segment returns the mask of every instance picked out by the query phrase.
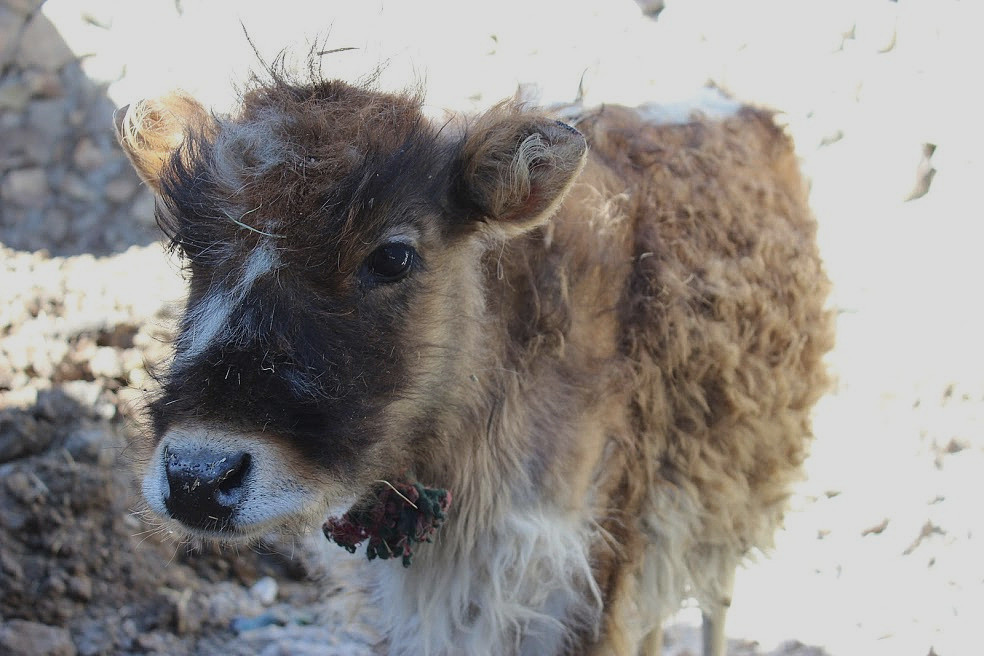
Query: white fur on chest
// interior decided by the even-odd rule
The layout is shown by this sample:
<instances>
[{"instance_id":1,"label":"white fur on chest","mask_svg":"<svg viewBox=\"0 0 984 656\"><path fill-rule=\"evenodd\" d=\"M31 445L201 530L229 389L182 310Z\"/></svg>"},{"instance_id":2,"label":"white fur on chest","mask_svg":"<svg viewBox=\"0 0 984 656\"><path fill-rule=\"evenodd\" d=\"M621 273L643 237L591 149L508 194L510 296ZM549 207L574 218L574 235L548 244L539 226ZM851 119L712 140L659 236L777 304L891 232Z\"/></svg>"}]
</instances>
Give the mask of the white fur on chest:
<instances>
[{"instance_id":1,"label":"white fur on chest","mask_svg":"<svg viewBox=\"0 0 984 656\"><path fill-rule=\"evenodd\" d=\"M374 562L367 565L376 577L375 597L380 616L386 625L390 655L437 656L447 654L541 656L560 653L573 631L597 632L601 614L601 595L591 573L589 553L593 529L582 521L536 510L504 516L474 544L468 544L450 531L438 537L438 542L421 546L410 568L402 568L398 562Z\"/></svg>"}]
</instances>

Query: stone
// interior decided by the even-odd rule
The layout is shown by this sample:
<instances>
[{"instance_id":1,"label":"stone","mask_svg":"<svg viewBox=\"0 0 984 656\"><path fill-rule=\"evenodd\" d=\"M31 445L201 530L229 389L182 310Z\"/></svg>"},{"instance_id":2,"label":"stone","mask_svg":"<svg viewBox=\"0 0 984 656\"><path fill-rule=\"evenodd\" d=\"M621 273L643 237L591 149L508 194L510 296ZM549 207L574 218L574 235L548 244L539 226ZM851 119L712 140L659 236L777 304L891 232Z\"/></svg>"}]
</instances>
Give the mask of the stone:
<instances>
[{"instance_id":1,"label":"stone","mask_svg":"<svg viewBox=\"0 0 984 656\"><path fill-rule=\"evenodd\" d=\"M261 578L252 585L250 589L250 594L265 606L270 606L276 601L278 592L278 585L276 580L268 576Z\"/></svg>"},{"instance_id":2,"label":"stone","mask_svg":"<svg viewBox=\"0 0 984 656\"><path fill-rule=\"evenodd\" d=\"M16 130L21 128L23 122L20 114L8 112L0 112L0 131Z\"/></svg>"},{"instance_id":3,"label":"stone","mask_svg":"<svg viewBox=\"0 0 984 656\"><path fill-rule=\"evenodd\" d=\"M76 167L83 172L87 172L95 170L101 167L105 162L105 156L101 149L97 146L91 138L87 137L80 139L73 152L73 161Z\"/></svg>"},{"instance_id":4,"label":"stone","mask_svg":"<svg viewBox=\"0 0 984 656\"><path fill-rule=\"evenodd\" d=\"M58 74L53 72L34 70L28 70L23 73L22 77L26 86L30 90L32 97L48 99L62 97L64 94L64 86Z\"/></svg>"},{"instance_id":5,"label":"stone","mask_svg":"<svg viewBox=\"0 0 984 656\"><path fill-rule=\"evenodd\" d=\"M636 0L643 14L655 19L665 8L665 0Z\"/></svg>"},{"instance_id":6,"label":"stone","mask_svg":"<svg viewBox=\"0 0 984 656\"><path fill-rule=\"evenodd\" d=\"M26 17L37 11L41 6L45 0L4 0L4 4L22 17Z\"/></svg>"},{"instance_id":7,"label":"stone","mask_svg":"<svg viewBox=\"0 0 984 656\"><path fill-rule=\"evenodd\" d=\"M68 434L64 447L76 461L98 464L104 466L110 465L115 461L117 449L111 434L105 428L91 427L81 427Z\"/></svg>"},{"instance_id":8,"label":"stone","mask_svg":"<svg viewBox=\"0 0 984 656\"><path fill-rule=\"evenodd\" d=\"M92 582L90 578L83 575L70 577L67 582L67 592L73 598L80 601L88 601L92 596Z\"/></svg>"},{"instance_id":9,"label":"stone","mask_svg":"<svg viewBox=\"0 0 984 656\"><path fill-rule=\"evenodd\" d=\"M183 646L179 640L174 636L169 634L158 632L142 633L136 637L134 642L136 646L140 648L141 653L156 654L173 654L178 653L183 650Z\"/></svg>"},{"instance_id":10,"label":"stone","mask_svg":"<svg viewBox=\"0 0 984 656\"><path fill-rule=\"evenodd\" d=\"M7 408L25 409L36 404L38 391L37 387L19 379L27 379L26 375L21 372L13 376L13 381L9 386L10 390L0 394L0 406Z\"/></svg>"},{"instance_id":11,"label":"stone","mask_svg":"<svg viewBox=\"0 0 984 656\"><path fill-rule=\"evenodd\" d=\"M22 33L18 55L19 62L26 68L34 68L50 72L55 72L59 70L66 64L75 59L75 55L62 38L58 31L43 14L37 13L29 19Z\"/></svg>"},{"instance_id":12,"label":"stone","mask_svg":"<svg viewBox=\"0 0 984 656\"><path fill-rule=\"evenodd\" d=\"M6 462L38 453L44 451L51 442L53 437L50 430L46 430L35 420L25 413L14 410L0 412L0 463Z\"/></svg>"},{"instance_id":13,"label":"stone","mask_svg":"<svg viewBox=\"0 0 984 656\"><path fill-rule=\"evenodd\" d=\"M18 169L8 172L0 184L0 195L5 203L10 203L24 207L40 206L46 201L50 190L44 169L37 167Z\"/></svg>"},{"instance_id":14,"label":"stone","mask_svg":"<svg viewBox=\"0 0 984 656\"><path fill-rule=\"evenodd\" d=\"M31 102L27 109L27 121L28 125L37 129L47 136L51 142L55 142L66 134L68 127L68 114L65 103L59 99L36 99Z\"/></svg>"},{"instance_id":15,"label":"stone","mask_svg":"<svg viewBox=\"0 0 984 656\"><path fill-rule=\"evenodd\" d=\"M0 5L0 56L12 55L14 48L18 32L24 24L24 16L19 14L6 6L10 2L6 2Z\"/></svg>"},{"instance_id":16,"label":"stone","mask_svg":"<svg viewBox=\"0 0 984 656\"><path fill-rule=\"evenodd\" d=\"M93 355L89 361L89 368L93 375L96 376L114 379L124 377L124 372L119 352L115 349L111 347L97 347Z\"/></svg>"},{"instance_id":17,"label":"stone","mask_svg":"<svg viewBox=\"0 0 984 656\"><path fill-rule=\"evenodd\" d=\"M73 199L86 203L92 203L96 201L99 195L97 190L83 178L75 174L70 173L65 176L61 184L61 189Z\"/></svg>"},{"instance_id":18,"label":"stone","mask_svg":"<svg viewBox=\"0 0 984 656\"><path fill-rule=\"evenodd\" d=\"M4 167L9 169L35 167L44 167L51 159L54 142L38 128L24 127L4 131L0 136L0 162Z\"/></svg>"},{"instance_id":19,"label":"stone","mask_svg":"<svg viewBox=\"0 0 984 656\"><path fill-rule=\"evenodd\" d=\"M49 656L76 656L77 652L68 630L63 628L24 620L15 619L5 622L0 628L0 652L9 656L35 656L40 653Z\"/></svg>"},{"instance_id":20,"label":"stone","mask_svg":"<svg viewBox=\"0 0 984 656\"><path fill-rule=\"evenodd\" d=\"M102 385L97 382L93 381L76 380L67 382L61 386L67 396L84 407L91 407L95 406L102 392Z\"/></svg>"},{"instance_id":21,"label":"stone","mask_svg":"<svg viewBox=\"0 0 984 656\"><path fill-rule=\"evenodd\" d=\"M27 105L31 97L31 89L21 80L11 77L0 84L0 110L5 110L13 112L22 112Z\"/></svg>"},{"instance_id":22,"label":"stone","mask_svg":"<svg viewBox=\"0 0 984 656\"><path fill-rule=\"evenodd\" d=\"M0 506L0 527L11 533L18 533L22 531L26 525L29 517L32 514L21 506L13 507L9 504L4 504Z\"/></svg>"},{"instance_id":23,"label":"stone","mask_svg":"<svg viewBox=\"0 0 984 656\"><path fill-rule=\"evenodd\" d=\"M13 554L7 551L0 551L0 571L4 576L14 580L19 580L24 578L23 568Z\"/></svg>"},{"instance_id":24,"label":"stone","mask_svg":"<svg viewBox=\"0 0 984 656\"><path fill-rule=\"evenodd\" d=\"M239 634L264 628L270 626L282 626L286 624L286 618L280 614L272 611L268 611L256 616L239 616L232 618L231 627L233 631Z\"/></svg>"},{"instance_id":25,"label":"stone","mask_svg":"<svg viewBox=\"0 0 984 656\"><path fill-rule=\"evenodd\" d=\"M137 180L131 175L127 175L109 181L104 188L104 194L107 199L113 203L118 204L124 203L132 198L138 187Z\"/></svg>"},{"instance_id":26,"label":"stone","mask_svg":"<svg viewBox=\"0 0 984 656\"><path fill-rule=\"evenodd\" d=\"M45 235L49 244L59 244L69 235L70 218L67 212L61 209L56 208L52 208L45 211L42 218Z\"/></svg>"},{"instance_id":27,"label":"stone","mask_svg":"<svg viewBox=\"0 0 984 656\"><path fill-rule=\"evenodd\" d=\"M51 422L65 421L83 416L92 411L97 401L102 389L98 383L79 380L66 382L51 389L41 391L38 396L38 402L35 408L35 414L39 417Z\"/></svg>"},{"instance_id":28,"label":"stone","mask_svg":"<svg viewBox=\"0 0 984 656\"><path fill-rule=\"evenodd\" d=\"M115 404L107 400L108 401L103 401L97 404L94 409L96 416L106 421L110 421L116 417L117 413L117 409Z\"/></svg>"}]
</instances>

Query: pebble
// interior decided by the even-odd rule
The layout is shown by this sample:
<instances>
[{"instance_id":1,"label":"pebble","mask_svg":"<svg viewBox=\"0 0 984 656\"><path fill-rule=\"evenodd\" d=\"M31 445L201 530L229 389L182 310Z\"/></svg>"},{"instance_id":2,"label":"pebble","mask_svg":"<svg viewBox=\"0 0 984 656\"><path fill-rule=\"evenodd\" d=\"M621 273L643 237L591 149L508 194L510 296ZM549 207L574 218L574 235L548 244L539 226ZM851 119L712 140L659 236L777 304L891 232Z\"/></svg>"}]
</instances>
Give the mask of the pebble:
<instances>
[{"instance_id":1,"label":"pebble","mask_svg":"<svg viewBox=\"0 0 984 656\"><path fill-rule=\"evenodd\" d=\"M27 524L30 512L20 507L11 507L8 505L0 505L0 528L12 533L22 532Z\"/></svg>"},{"instance_id":2,"label":"pebble","mask_svg":"<svg viewBox=\"0 0 984 656\"><path fill-rule=\"evenodd\" d=\"M68 129L66 104L60 99L36 99L31 102L27 108L26 113L28 125L33 126L49 137L52 142L63 137Z\"/></svg>"},{"instance_id":3,"label":"pebble","mask_svg":"<svg viewBox=\"0 0 984 656\"><path fill-rule=\"evenodd\" d=\"M58 208L50 208L44 214L43 222L45 226L46 238L50 239L56 242L60 242L68 236L70 225L70 218L67 212Z\"/></svg>"},{"instance_id":4,"label":"pebble","mask_svg":"<svg viewBox=\"0 0 984 656\"><path fill-rule=\"evenodd\" d=\"M151 633L142 633L136 637L135 643L140 649L142 653L157 654L174 654L184 652L185 646L175 636L158 632Z\"/></svg>"},{"instance_id":5,"label":"pebble","mask_svg":"<svg viewBox=\"0 0 984 656\"><path fill-rule=\"evenodd\" d=\"M116 452L112 437L104 427L82 427L70 432L65 441L64 447L76 461L95 463L105 466L109 465L115 460Z\"/></svg>"},{"instance_id":6,"label":"pebble","mask_svg":"<svg viewBox=\"0 0 984 656\"><path fill-rule=\"evenodd\" d=\"M39 453L49 446L53 437L51 431L45 429L25 413L14 411L5 411L0 414L0 464ZM7 480L8 489L27 504L36 497L36 490L22 473L16 473Z\"/></svg>"},{"instance_id":7,"label":"pebble","mask_svg":"<svg viewBox=\"0 0 984 656\"><path fill-rule=\"evenodd\" d=\"M75 656L77 652L68 629L17 619L12 619L0 626L0 652L9 656L35 656L42 654L49 656Z\"/></svg>"},{"instance_id":8,"label":"pebble","mask_svg":"<svg viewBox=\"0 0 984 656\"><path fill-rule=\"evenodd\" d=\"M257 616L253 617L238 616L232 619L231 628L238 634L274 625L285 625L285 618L279 614L272 611L268 611Z\"/></svg>"},{"instance_id":9,"label":"pebble","mask_svg":"<svg viewBox=\"0 0 984 656\"><path fill-rule=\"evenodd\" d=\"M75 59L74 54L48 20L43 14L36 14L26 25L23 31L18 54L19 62L22 66L39 69L48 72L54 72L59 70L64 66Z\"/></svg>"},{"instance_id":10,"label":"pebble","mask_svg":"<svg viewBox=\"0 0 984 656\"><path fill-rule=\"evenodd\" d=\"M121 355L118 349L108 347L98 347L94 349L94 353L89 360L89 367L91 372L94 376L114 379L124 377L123 364L121 360Z\"/></svg>"},{"instance_id":11,"label":"pebble","mask_svg":"<svg viewBox=\"0 0 984 656\"><path fill-rule=\"evenodd\" d=\"M0 65L4 65L13 54L14 45L16 41L16 37L24 22L22 17L4 8L0 7Z\"/></svg>"},{"instance_id":12,"label":"pebble","mask_svg":"<svg viewBox=\"0 0 984 656\"><path fill-rule=\"evenodd\" d=\"M69 595L75 599L82 601L88 601L92 596L92 580L86 576L73 576L67 580L67 591Z\"/></svg>"},{"instance_id":13,"label":"pebble","mask_svg":"<svg viewBox=\"0 0 984 656\"><path fill-rule=\"evenodd\" d=\"M40 8L44 1L45 0L4 0L5 5L18 14L23 18L28 16Z\"/></svg>"},{"instance_id":14,"label":"pebble","mask_svg":"<svg viewBox=\"0 0 984 656\"><path fill-rule=\"evenodd\" d=\"M49 188L46 173L40 166L9 171L0 184L0 194L3 198L5 203L10 203L24 207L36 206L42 204L48 196Z\"/></svg>"},{"instance_id":15,"label":"pebble","mask_svg":"<svg viewBox=\"0 0 984 656\"><path fill-rule=\"evenodd\" d=\"M87 204L91 204L98 199L98 191L77 174L73 173L66 175L62 183L62 190L68 194L73 199Z\"/></svg>"},{"instance_id":16,"label":"pebble","mask_svg":"<svg viewBox=\"0 0 984 656\"><path fill-rule=\"evenodd\" d=\"M276 580L271 577L267 576L261 578L250 587L250 592L259 602L265 606L271 606L276 600L278 592L278 585Z\"/></svg>"},{"instance_id":17,"label":"pebble","mask_svg":"<svg viewBox=\"0 0 984 656\"><path fill-rule=\"evenodd\" d=\"M5 551L0 553L0 571L6 577L16 580L22 579L24 576L23 570L19 562L11 553Z\"/></svg>"},{"instance_id":18,"label":"pebble","mask_svg":"<svg viewBox=\"0 0 984 656\"><path fill-rule=\"evenodd\" d=\"M11 78L0 84L0 109L15 112L21 112L26 106L31 96L31 91L28 86L19 80Z\"/></svg>"},{"instance_id":19,"label":"pebble","mask_svg":"<svg viewBox=\"0 0 984 656\"><path fill-rule=\"evenodd\" d=\"M138 186L137 181L134 175L130 174L109 181L104 187L103 192L107 199L116 204L121 204L132 198Z\"/></svg>"},{"instance_id":20,"label":"pebble","mask_svg":"<svg viewBox=\"0 0 984 656\"><path fill-rule=\"evenodd\" d=\"M57 422L67 417L79 415L79 403L67 394L65 388L66 383L53 389L40 391L38 395L38 401L34 409L34 413L37 417L50 422Z\"/></svg>"},{"instance_id":21,"label":"pebble","mask_svg":"<svg viewBox=\"0 0 984 656\"><path fill-rule=\"evenodd\" d=\"M25 83L30 90L32 97L39 98L55 98L63 96L64 92L64 87L58 74L49 71L27 70L22 77Z\"/></svg>"},{"instance_id":22,"label":"pebble","mask_svg":"<svg viewBox=\"0 0 984 656\"><path fill-rule=\"evenodd\" d=\"M25 409L36 404L39 390L37 386L31 381L26 379L26 375L21 372L12 377L12 381L9 385L11 391L3 392L1 396L3 407ZM4 457L0 454L0 462L4 462ZM0 451L4 450L0 447Z\"/></svg>"},{"instance_id":23,"label":"pebble","mask_svg":"<svg viewBox=\"0 0 984 656\"><path fill-rule=\"evenodd\" d=\"M76 167L83 171L89 171L100 168L105 162L106 158L104 153L94 142L90 137L83 137L77 145L73 153L73 161Z\"/></svg>"},{"instance_id":24,"label":"pebble","mask_svg":"<svg viewBox=\"0 0 984 656\"><path fill-rule=\"evenodd\" d=\"M102 385L97 382L93 381L76 380L67 382L61 386L65 395L78 404L87 408L95 406L103 390Z\"/></svg>"}]
</instances>

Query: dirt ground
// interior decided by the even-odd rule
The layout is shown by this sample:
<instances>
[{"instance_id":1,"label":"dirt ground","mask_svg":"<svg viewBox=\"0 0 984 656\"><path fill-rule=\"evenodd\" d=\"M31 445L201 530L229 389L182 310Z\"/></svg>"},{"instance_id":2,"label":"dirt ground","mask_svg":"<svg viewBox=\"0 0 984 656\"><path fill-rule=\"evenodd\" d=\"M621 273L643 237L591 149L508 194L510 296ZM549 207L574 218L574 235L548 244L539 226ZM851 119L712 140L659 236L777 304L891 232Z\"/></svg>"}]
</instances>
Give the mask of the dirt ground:
<instances>
[{"instance_id":1,"label":"dirt ground","mask_svg":"<svg viewBox=\"0 0 984 656\"><path fill-rule=\"evenodd\" d=\"M739 574L728 629L730 655L952 655L981 653L975 627L984 609L984 411L984 323L978 292L984 219L973 195L983 172L975 70L984 53L976 32L984 9L958 0L751 0L671 0L646 3L648 14L629 0L536 3L508 0L483 6L456 2L246 2L194 0L0 0L0 654L374 654L380 650L375 620L351 556L316 537L273 537L256 550L194 549L160 533L139 512L130 440L141 431L140 399L152 383L148 367L168 357L167 341L184 291L179 267L158 245L150 199L116 146L109 123L113 107L180 86L222 110L256 58L242 28L265 58L288 46L303 55L314 38L331 48L354 46L325 65L340 77L356 79L384 61L383 88L426 82L429 106L476 110L522 89L546 103L571 100L580 84L589 103L680 99L709 79L744 98L781 109L802 156L839 318L838 345L829 360L838 385L816 410L816 440L807 473L773 554L760 556ZM668 628L665 655L699 654L698 612L687 605Z\"/></svg>"}]
</instances>

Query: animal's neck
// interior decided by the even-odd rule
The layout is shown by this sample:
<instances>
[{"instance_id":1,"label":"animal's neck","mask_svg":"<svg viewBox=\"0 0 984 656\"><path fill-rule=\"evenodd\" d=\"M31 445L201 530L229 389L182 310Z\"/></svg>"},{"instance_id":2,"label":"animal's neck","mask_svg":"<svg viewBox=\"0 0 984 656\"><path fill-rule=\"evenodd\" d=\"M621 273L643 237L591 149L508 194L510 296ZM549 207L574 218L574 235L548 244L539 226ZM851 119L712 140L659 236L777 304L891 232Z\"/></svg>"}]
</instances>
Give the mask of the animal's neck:
<instances>
[{"instance_id":1,"label":"animal's neck","mask_svg":"<svg viewBox=\"0 0 984 656\"><path fill-rule=\"evenodd\" d=\"M391 654L561 654L566 640L596 631L601 610L601 595L594 580L589 557L597 530L589 512L571 505L571 500L584 498L565 491L569 482L561 480L573 446L573 416L565 416L558 396L568 393L560 381L538 381L547 386L538 392L498 358L489 359L493 364L476 371L471 399L458 398L455 424L442 426L426 461L418 463L413 475L423 483L450 488L454 499L448 519L431 544L421 545L411 567L372 567L379 576L378 592L381 615L390 625ZM548 378L558 375L545 366L540 374Z\"/></svg>"},{"instance_id":2,"label":"animal's neck","mask_svg":"<svg viewBox=\"0 0 984 656\"><path fill-rule=\"evenodd\" d=\"M565 643L580 634L596 631L601 609L601 597L592 577L589 556L592 527L576 518L536 508L501 510L483 526L482 540L474 541L460 530L464 523L449 526L433 545L421 550L411 569L387 566L374 569L378 576L377 594L381 615L389 624L390 654L552 654L561 652Z\"/></svg>"},{"instance_id":3,"label":"animal's neck","mask_svg":"<svg viewBox=\"0 0 984 656\"><path fill-rule=\"evenodd\" d=\"M390 627L392 653L549 654L562 652L566 640L597 632L602 598L591 567L591 551L599 539L594 507L605 502L591 493L608 436L624 431L618 403L599 407L594 399L613 397L612 381L599 378L600 363L615 359L615 309L618 292L598 283L587 260L601 251L597 248L574 254L583 261L571 263L557 234L533 236L489 259L484 320L475 323L490 332L481 343L495 347L474 355L444 421L438 421L431 449L415 464L413 473L420 482L451 489L455 503L433 544L421 546L411 568L378 567L380 604ZM579 324L591 326L590 333L573 330Z\"/></svg>"}]
</instances>

